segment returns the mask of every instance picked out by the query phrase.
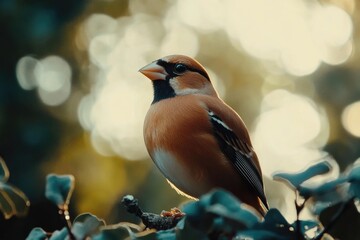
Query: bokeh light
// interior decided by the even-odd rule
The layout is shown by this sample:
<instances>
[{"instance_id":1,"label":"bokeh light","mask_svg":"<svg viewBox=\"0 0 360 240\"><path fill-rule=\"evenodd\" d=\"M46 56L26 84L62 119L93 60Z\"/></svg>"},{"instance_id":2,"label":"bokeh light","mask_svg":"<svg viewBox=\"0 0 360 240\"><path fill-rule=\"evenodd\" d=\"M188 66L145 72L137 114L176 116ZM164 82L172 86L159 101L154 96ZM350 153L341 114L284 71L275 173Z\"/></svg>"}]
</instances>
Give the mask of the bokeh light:
<instances>
[{"instance_id":1,"label":"bokeh light","mask_svg":"<svg viewBox=\"0 0 360 240\"><path fill-rule=\"evenodd\" d=\"M51 106L56 106L62 104L69 98L71 91L71 80L72 74L70 66L65 60L57 56L49 56L40 60L27 56L25 56L18 61L16 72L19 84L24 90L31 90L36 87L40 98L44 104Z\"/></svg>"},{"instance_id":2,"label":"bokeh light","mask_svg":"<svg viewBox=\"0 0 360 240\"><path fill-rule=\"evenodd\" d=\"M148 82L137 73L138 69L147 63L165 55L179 53L195 57L199 51L199 34L208 34L222 29L227 33L233 45L240 51L244 51L266 63L272 61L276 64L272 66L281 68L291 74L298 76L311 74L319 67L322 61L337 65L346 60L352 52L352 23L348 14L336 6L325 6L315 3L306 3L300 0L292 1L277 0L270 3L264 0L248 1L228 1L224 3L215 0L206 2L207 7L200 11L196 10L203 4L200 0L195 7L186 1L179 1L169 6L165 2L163 6L168 7L163 19L153 14L152 5L147 12L138 1L132 1L129 7L133 15L115 19L104 14L91 14L81 28L83 45L88 47L91 63L98 68L94 77L94 85L91 94L93 107L81 108L79 119L83 122L92 122L83 127L92 131L92 142L102 154L118 154L129 159L141 159L147 156L142 143L141 127L143 117L151 100L151 90ZM107 141L109 146L105 146Z\"/></svg>"},{"instance_id":3,"label":"bokeh light","mask_svg":"<svg viewBox=\"0 0 360 240\"><path fill-rule=\"evenodd\" d=\"M329 130L326 116L322 110L315 106L314 102L303 96L297 95L285 90L279 89L268 93L263 99L261 106L261 112L255 125L253 136L253 143L262 165L263 174L269 178L276 172L295 172L299 171L315 161L324 160L324 153L320 149L327 142L329 134ZM296 211L292 204L294 196L294 192L288 188L281 186L277 186L279 191L270 193L275 202L269 202L284 210L284 216L292 220L296 218ZM332 177L337 176L339 172L338 166L333 172ZM275 199L282 199L285 203L281 204L277 203ZM269 183L269 188L274 189L274 183ZM318 181L324 181L324 179L319 178Z\"/></svg>"},{"instance_id":4,"label":"bokeh light","mask_svg":"<svg viewBox=\"0 0 360 240\"><path fill-rule=\"evenodd\" d=\"M357 101L347 106L343 111L341 117L342 123L345 129L350 133L356 137L360 137L360 101Z\"/></svg>"},{"instance_id":5,"label":"bokeh light","mask_svg":"<svg viewBox=\"0 0 360 240\"><path fill-rule=\"evenodd\" d=\"M318 40L329 46L342 46L350 40L352 35L352 22L350 16L343 10L337 7L333 6L324 6L322 7L316 7L313 14L312 21L313 32Z\"/></svg>"},{"instance_id":6,"label":"bokeh light","mask_svg":"<svg viewBox=\"0 0 360 240\"><path fill-rule=\"evenodd\" d=\"M352 23L350 17L346 12L335 6L327 6L319 5L316 1L312 2L308 2L299 0L290 1L282 0L271 1L261 0L254 1L228 1L227 20L226 29L234 44L239 50L243 49L253 56L262 59L274 61L282 68L291 74L298 76L308 75L314 72L319 66L321 61L333 63L340 62L349 57L351 51L346 51L346 55L338 56L331 52L342 52L346 49L351 49ZM332 59L328 60L330 54Z\"/></svg>"},{"instance_id":7,"label":"bokeh light","mask_svg":"<svg viewBox=\"0 0 360 240\"><path fill-rule=\"evenodd\" d=\"M18 62L16 69L16 73L18 82L21 87L25 90L31 90L37 87L37 81L35 75L34 70L38 63L38 60L30 56L26 56L21 58Z\"/></svg>"},{"instance_id":8,"label":"bokeh light","mask_svg":"<svg viewBox=\"0 0 360 240\"><path fill-rule=\"evenodd\" d=\"M254 136L254 142L258 154L263 161L264 174L270 176L276 171L292 171L303 168L311 162L321 156L312 150L313 146L321 147L326 143L329 133L328 125L326 122L326 116L322 116L323 113L317 109L311 100L302 96L296 95L284 90L275 90L266 95L263 100L261 107L262 112L259 116L255 127ZM298 157L309 160L298 161ZM281 161L289 162L294 161L290 164L285 164ZM275 156L270 160L266 160L270 156ZM305 145L311 145L310 149ZM279 167L285 167L281 170ZM305 157L308 153L310 156ZM290 159L294 156L294 160Z\"/></svg>"},{"instance_id":9,"label":"bokeh light","mask_svg":"<svg viewBox=\"0 0 360 240\"><path fill-rule=\"evenodd\" d=\"M209 32L217 30L223 27L225 10L223 6L227 4L219 0L201 0L197 1L187 0L177 1L176 9L179 15L179 20L192 27L193 27L202 32Z\"/></svg>"}]
</instances>

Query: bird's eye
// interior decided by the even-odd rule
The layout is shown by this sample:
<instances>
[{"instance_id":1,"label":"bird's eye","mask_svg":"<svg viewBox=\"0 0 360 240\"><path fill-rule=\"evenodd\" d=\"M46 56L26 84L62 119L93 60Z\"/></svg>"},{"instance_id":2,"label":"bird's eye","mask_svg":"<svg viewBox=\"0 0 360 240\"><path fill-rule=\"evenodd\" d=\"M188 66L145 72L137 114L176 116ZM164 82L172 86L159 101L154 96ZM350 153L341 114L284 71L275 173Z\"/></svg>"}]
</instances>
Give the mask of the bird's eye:
<instances>
[{"instance_id":1,"label":"bird's eye","mask_svg":"<svg viewBox=\"0 0 360 240\"><path fill-rule=\"evenodd\" d=\"M180 75L184 73L187 69L187 67L183 64L179 64L181 63L177 64L174 66L173 72L176 74Z\"/></svg>"}]
</instances>

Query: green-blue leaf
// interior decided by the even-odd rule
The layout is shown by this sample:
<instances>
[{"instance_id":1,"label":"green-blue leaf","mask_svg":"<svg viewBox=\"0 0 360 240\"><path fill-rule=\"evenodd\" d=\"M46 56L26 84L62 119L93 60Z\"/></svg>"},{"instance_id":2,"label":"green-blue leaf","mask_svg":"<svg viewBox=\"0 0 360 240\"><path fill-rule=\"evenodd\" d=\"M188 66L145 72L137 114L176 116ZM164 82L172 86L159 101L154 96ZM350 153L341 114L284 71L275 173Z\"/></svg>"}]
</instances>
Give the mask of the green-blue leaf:
<instances>
[{"instance_id":1,"label":"green-blue leaf","mask_svg":"<svg viewBox=\"0 0 360 240\"><path fill-rule=\"evenodd\" d=\"M9 171L6 164L4 160L0 157L0 182L7 182L8 179L10 174L9 175Z\"/></svg>"},{"instance_id":2,"label":"green-blue leaf","mask_svg":"<svg viewBox=\"0 0 360 240\"><path fill-rule=\"evenodd\" d=\"M26 196L21 190L14 186L8 183L4 183L0 182L0 210L3 214L6 220L7 219L8 219L15 215L18 216L24 216L27 214L30 204L30 202Z\"/></svg>"},{"instance_id":3,"label":"green-blue leaf","mask_svg":"<svg viewBox=\"0 0 360 240\"><path fill-rule=\"evenodd\" d=\"M273 179L276 180L280 181L284 181L289 184L291 188L296 189L298 189L301 184L305 181L313 177L318 175L327 173L332 169L330 164L326 161L322 161L322 162L317 163L309 167L305 170L301 172L297 173L278 173L273 175Z\"/></svg>"},{"instance_id":4,"label":"green-blue leaf","mask_svg":"<svg viewBox=\"0 0 360 240\"><path fill-rule=\"evenodd\" d=\"M306 198L312 198L313 202L312 210L314 214L318 215L325 209L340 202L345 201L349 198L348 188L347 181L347 177L339 177L339 178L322 184L318 186L314 187L306 187L300 186L298 190L300 195Z\"/></svg>"},{"instance_id":5,"label":"green-blue leaf","mask_svg":"<svg viewBox=\"0 0 360 240\"><path fill-rule=\"evenodd\" d=\"M65 228L60 229L62 230L57 230L53 232L49 240L66 240L70 239L68 237L68 232L67 228L63 227Z\"/></svg>"},{"instance_id":6,"label":"green-blue leaf","mask_svg":"<svg viewBox=\"0 0 360 240\"><path fill-rule=\"evenodd\" d=\"M49 174L47 177L45 195L47 199L48 199L59 207L59 208L63 208L63 207L68 205L74 188L74 177L71 175L61 175Z\"/></svg>"},{"instance_id":7,"label":"green-blue leaf","mask_svg":"<svg viewBox=\"0 0 360 240\"><path fill-rule=\"evenodd\" d=\"M360 182L360 164L356 164L350 171L348 175L348 178L350 182L356 182L354 181Z\"/></svg>"},{"instance_id":8,"label":"green-blue leaf","mask_svg":"<svg viewBox=\"0 0 360 240\"><path fill-rule=\"evenodd\" d=\"M237 237L244 240L246 236L247 237L252 239L267 240L275 239L284 240L296 239L296 233L293 227L288 223L284 217L279 211L278 209L270 209L264 217L264 221L260 222L250 229L242 230L238 232Z\"/></svg>"},{"instance_id":9,"label":"green-blue leaf","mask_svg":"<svg viewBox=\"0 0 360 240\"><path fill-rule=\"evenodd\" d=\"M308 231L314 228L319 228L320 226L320 222L313 220L299 220L299 223L296 221L292 224L291 225L296 232L299 224L300 230L300 231L304 237Z\"/></svg>"},{"instance_id":10,"label":"green-blue leaf","mask_svg":"<svg viewBox=\"0 0 360 240\"><path fill-rule=\"evenodd\" d=\"M284 236L275 232L264 230L260 230L253 229L249 230L245 230L237 233L236 237L233 239L244 239L263 240L292 240L293 238L288 236Z\"/></svg>"},{"instance_id":11,"label":"green-blue leaf","mask_svg":"<svg viewBox=\"0 0 360 240\"><path fill-rule=\"evenodd\" d=\"M351 195L356 198L359 199L360 199L360 165L358 164L354 166L349 173L348 177L349 183L350 181L350 186L349 190Z\"/></svg>"},{"instance_id":12,"label":"green-blue leaf","mask_svg":"<svg viewBox=\"0 0 360 240\"><path fill-rule=\"evenodd\" d=\"M176 240L176 234L174 229L171 229L167 230L163 230L155 232L153 232L149 234L141 236L136 237L135 239L142 240Z\"/></svg>"},{"instance_id":13,"label":"green-blue leaf","mask_svg":"<svg viewBox=\"0 0 360 240\"><path fill-rule=\"evenodd\" d=\"M184 211L187 217L186 220L195 228L203 232L215 231L221 229L231 232L237 229L244 229L252 227L259 222L259 218L254 211L244 204L231 194L223 190L215 190L203 196L198 200L200 201L190 203L184 206Z\"/></svg>"},{"instance_id":14,"label":"green-blue leaf","mask_svg":"<svg viewBox=\"0 0 360 240\"><path fill-rule=\"evenodd\" d=\"M47 234L46 233L42 228L38 227L35 228L34 227L27 237L26 240L45 240L47 238Z\"/></svg>"},{"instance_id":15,"label":"green-blue leaf","mask_svg":"<svg viewBox=\"0 0 360 240\"><path fill-rule=\"evenodd\" d=\"M264 221L259 223L262 227L263 228L267 229L271 229L279 227L286 227L286 228L290 227L290 225L285 218L278 209L272 208L273 209L269 209L264 218Z\"/></svg>"},{"instance_id":16,"label":"green-blue leaf","mask_svg":"<svg viewBox=\"0 0 360 240\"><path fill-rule=\"evenodd\" d=\"M308 187L300 186L298 189L300 195L306 198L313 196L320 198L324 195L330 192L337 191L342 185L348 181L346 177L340 177L336 179L322 184L314 187Z\"/></svg>"},{"instance_id":17,"label":"green-blue leaf","mask_svg":"<svg viewBox=\"0 0 360 240\"><path fill-rule=\"evenodd\" d=\"M350 186L349 190L354 198L359 199L360 199L360 183L358 182L356 183L352 183Z\"/></svg>"},{"instance_id":18,"label":"green-blue leaf","mask_svg":"<svg viewBox=\"0 0 360 240\"><path fill-rule=\"evenodd\" d=\"M0 211L3 215L5 219L8 219L15 215L18 216L24 216L27 214L30 203L28 199L24 193L19 189L11 184L7 183L9 176L9 171L4 160L0 156Z\"/></svg>"},{"instance_id":19,"label":"green-blue leaf","mask_svg":"<svg viewBox=\"0 0 360 240\"><path fill-rule=\"evenodd\" d=\"M208 211L222 216L226 218L231 219L235 221L243 223L247 227L251 227L258 223L260 219L258 215L255 212L255 210L250 208L250 206L240 202L236 197L229 193L224 191L219 191L214 194L214 198L218 203L211 206Z\"/></svg>"},{"instance_id":20,"label":"green-blue leaf","mask_svg":"<svg viewBox=\"0 0 360 240\"><path fill-rule=\"evenodd\" d=\"M73 227L72 228L72 232L77 239L83 239L87 236L90 236L95 233L98 232L101 226L105 226L105 224L104 220L98 218L94 215L89 213L84 213L75 218Z\"/></svg>"},{"instance_id":21,"label":"green-blue leaf","mask_svg":"<svg viewBox=\"0 0 360 240\"><path fill-rule=\"evenodd\" d=\"M199 240L203 240L208 239L208 238L205 233L202 232L197 229L193 228L186 219L186 217L179 221L179 222L176 227L176 239L181 240L195 239Z\"/></svg>"},{"instance_id":22,"label":"green-blue leaf","mask_svg":"<svg viewBox=\"0 0 360 240\"><path fill-rule=\"evenodd\" d=\"M102 229L99 233L92 236L92 239L95 240L114 240L125 239L129 237L129 234L127 230L123 228L110 228L106 229Z\"/></svg>"},{"instance_id":23,"label":"green-blue leaf","mask_svg":"<svg viewBox=\"0 0 360 240\"><path fill-rule=\"evenodd\" d=\"M131 230L132 224L134 228L134 224L126 223L121 223L113 225L108 225L100 228L100 232L93 235L92 238L94 240L109 240L128 239L137 239L136 233L135 233Z\"/></svg>"}]
</instances>

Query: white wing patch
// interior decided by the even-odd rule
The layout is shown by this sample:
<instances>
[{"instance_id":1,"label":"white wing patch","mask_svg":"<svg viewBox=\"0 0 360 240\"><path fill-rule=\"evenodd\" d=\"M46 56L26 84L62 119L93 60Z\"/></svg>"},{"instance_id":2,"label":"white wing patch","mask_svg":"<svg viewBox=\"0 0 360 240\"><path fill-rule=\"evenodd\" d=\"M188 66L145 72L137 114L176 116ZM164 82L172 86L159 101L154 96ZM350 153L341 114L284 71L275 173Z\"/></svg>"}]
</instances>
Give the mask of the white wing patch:
<instances>
[{"instance_id":1,"label":"white wing patch","mask_svg":"<svg viewBox=\"0 0 360 240\"><path fill-rule=\"evenodd\" d=\"M209 116L215 121L221 125L225 128L231 131L233 130L228 126L220 119L213 113L215 112L209 111L208 112Z\"/></svg>"}]
</instances>

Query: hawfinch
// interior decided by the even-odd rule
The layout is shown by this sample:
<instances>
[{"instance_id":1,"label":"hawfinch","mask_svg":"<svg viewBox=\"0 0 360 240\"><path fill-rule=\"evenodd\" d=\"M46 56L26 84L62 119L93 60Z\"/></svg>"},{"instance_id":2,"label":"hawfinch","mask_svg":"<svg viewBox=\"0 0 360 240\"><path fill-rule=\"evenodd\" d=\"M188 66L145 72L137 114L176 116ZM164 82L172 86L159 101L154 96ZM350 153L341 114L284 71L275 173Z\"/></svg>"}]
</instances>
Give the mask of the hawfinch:
<instances>
[{"instance_id":1,"label":"hawfinch","mask_svg":"<svg viewBox=\"0 0 360 240\"><path fill-rule=\"evenodd\" d=\"M144 121L144 138L147 149L153 161L171 185L181 194L195 199L215 188L222 188L231 192L242 201L253 207L264 216L268 208L263 186L262 175L258 159L253 149L246 126L240 117L234 110L221 100L212 85L209 76L202 65L192 58L181 55L171 55L153 62L138 70L152 81L154 92L154 99Z\"/></svg>"}]
</instances>

